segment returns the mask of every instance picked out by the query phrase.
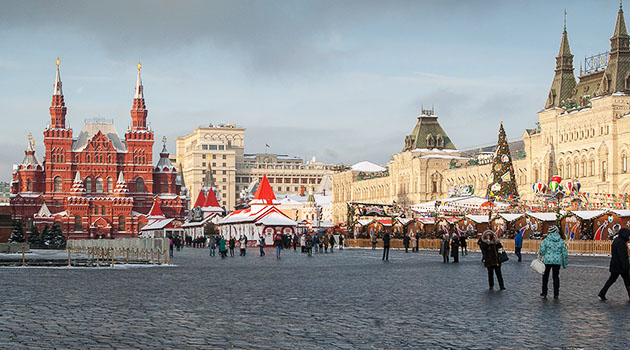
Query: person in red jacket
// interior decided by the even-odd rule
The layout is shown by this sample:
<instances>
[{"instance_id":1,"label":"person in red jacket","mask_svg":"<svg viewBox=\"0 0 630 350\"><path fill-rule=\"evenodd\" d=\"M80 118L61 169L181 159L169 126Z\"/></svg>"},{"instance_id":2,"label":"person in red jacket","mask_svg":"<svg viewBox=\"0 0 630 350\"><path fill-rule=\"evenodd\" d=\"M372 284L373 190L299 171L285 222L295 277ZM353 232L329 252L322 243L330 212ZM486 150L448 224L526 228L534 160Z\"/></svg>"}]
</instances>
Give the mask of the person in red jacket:
<instances>
[{"instance_id":1,"label":"person in red jacket","mask_svg":"<svg viewBox=\"0 0 630 350\"><path fill-rule=\"evenodd\" d=\"M280 257L280 253L282 248L283 242L283 238L281 234L277 234L274 239L274 244L276 248L276 256L278 260Z\"/></svg>"}]
</instances>

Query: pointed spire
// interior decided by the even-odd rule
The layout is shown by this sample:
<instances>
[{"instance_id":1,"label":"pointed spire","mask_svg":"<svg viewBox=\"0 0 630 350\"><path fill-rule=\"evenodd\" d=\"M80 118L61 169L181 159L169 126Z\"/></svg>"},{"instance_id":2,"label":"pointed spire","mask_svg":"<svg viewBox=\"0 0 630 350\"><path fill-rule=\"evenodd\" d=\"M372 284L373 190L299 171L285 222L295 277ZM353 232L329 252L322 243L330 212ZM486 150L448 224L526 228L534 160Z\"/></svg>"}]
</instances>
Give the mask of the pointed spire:
<instances>
[{"instance_id":1,"label":"pointed spire","mask_svg":"<svg viewBox=\"0 0 630 350\"><path fill-rule=\"evenodd\" d=\"M201 189L193 207L193 208L198 207L203 207L205 203L206 199L204 190L202 189Z\"/></svg>"},{"instance_id":2,"label":"pointed spire","mask_svg":"<svg viewBox=\"0 0 630 350\"><path fill-rule=\"evenodd\" d=\"M164 215L161 209L160 204L161 201L159 197L156 196L154 200L153 204L148 214L149 217L160 218L164 218Z\"/></svg>"},{"instance_id":3,"label":"pointed spire","mask_svg":"<svg viewBox=\"0 0 630 350\"><path fill-rule=\"evenodd\" d=\"M605 71L596 93L597 96L605 95L617 92L624 92L630 90L626 80L628 74L630 70L630 37L627 32L621 1L620 4L613 35L610 39L611 45L608 61Z\"/></svg>"},{"instance_id":4,"label":"pointed spire","mask_svg":"<svg viewBox=\"0 0 630 350\"><path fill-rule=\"evenodd\" d=\"M204 178L203 187L206 188L212 188L215 183L213 175L213 171L211 166L211 162L209 161L207 165L207 168L206 173Z\"/></svg>"},{"instance_id":5,"label":"pointed spire","mask_svg":"<svg viewBox=\"0 0 630 350\"><path fill-rule=\"evenodd\" d=\"M209 188L207 192L203 206L204 208L211 207L220 207L220 205L218 201L212 188Z\"/></svg>"},{"instance_id":6,"label":"pointed spire","mask_svg":"<svg viewBox=\"0 0 630 350\"><path fill-rule=\"evenodd\" d=\"M556 56L556 67L553 81L545 104L545 108L561 107L570 99L574 98L574 90L576 86L576 82L574 74L573 61L573 56L571 52L566 27L566 9L564 15L564 24L558 56Z\"/></svg>"},{"instance_id":7,"label":"pointed spire","mask_svg":"<svg viewBox=\"0 0 630 350\"><path fill-rule=\"evenodd\" d=\"M76 172L73 184L70 191L73 193L85 193L86 191L79 171Z\"/></svg>"},{"instance_id":8,"label":"pointed spire","mask_svg":"<svg viewBox=\"0 0 630 350\"><path fill-rule=\"evenodd\" d=\"M115 189L114 188L114 193L119 196L123 196L127 193L129 192L126 181L125 182L124 176L122 171L120 171L119 174Z\"/></svg>"},{"instance_id":9,"label":"pointed spire","mask_svg":"<svg viewBox=\"0 0 630 350\"><path fill-rule=\"evenodd\" d=\"M186 188L184 177L182 161L182 156L180 155L178 159L179 170L179 174L180 182L182 188Z\"/></svg>"},{"instance_id":10,"label":"pointed spire","mask_svg":"<svg viewBox=\"0 0 630 350\"><path fill-rule=\"evenodd\" d=\"M273 204L277 203L275 195L271 186L265 174L263 177L261 181L255 194L254 198L250 204Z\"/></svg>"},{"instance_id":11,"label":"pointed spire","mask_svg":"<svg viewBox=\"0 0 630 350\"><path fill-rule=\"evenodd\" d=\"M141 62L138 62L137 66L138 68L137 76L137 80L135 89L135 93L134 98L139 99L144 99L143 90L141 75Z\"/></svg>"},{"instance_id":12,"label":"pointed spire","mask_svg":"<svg viewBox=\"0 0 630 350\"><path fill-rule=\"evenodd\" d=\"M156 170L161 171L167 171L176 172L176 169L172 164L169 158L169 153L166 147L166 140L167 142L166 136L163 136L162 140L163 144L163 148L160 154L160 158L155 168Z\"/></svg>"},{"instance_id":13,"label":"pointed spire","mask_svg":"<svg viewBox=\"0 0 630 350\"><path fill-rule=\"evenodd\" d=\"M27 167L31 165L36 168L39 166L39 167L43 167L42 163L39 160L35 153L34 144L35 146L34 140L32 136L33 135L29 133L27 147L25 151L25 156L21 164L22 166Z\"/></svg>"},{"instance_id":14,"label":"pointed spire","mask_svg":"<svg viewBox=\"0 0 630 350\"><path fill-rule=\"evenodd\" d=\"M147 123L146 121L148 113L145 102L144 98L142 81L141 76L141 69L142 65L139 61L137 67L138 68L136 85L135 90L133 106L131 111L132 121L132 131L141 130L147 130Z\"/></svg>"},{"instance_id":15,"label":"pointed spire","mask_svg":"<svg viewBox=\"0 0 630 350\"><path fill-rule=\"evenodd\" d=\"M57 57L56 64L56 76L55 80L54 85L53 95L63 95L62 88L62 84L60 76L60 68L59 70L60 64L60 59L61 58Z\"/></svg>"},{"instance_id":16,"label":"pointed spire","mask_svg":"<svg viewBox=\"0 0 630 350\"><path fill-rule=\"evenodd\" d=\"M56 75L54 85L52 100L49 110L51 117L51 127L55 129L65 129L66 125L65 120L67 110L65 104L62 88L62 84L60 76L60 61L59 56L56 61Z\"/></svg>"}]
</instances>

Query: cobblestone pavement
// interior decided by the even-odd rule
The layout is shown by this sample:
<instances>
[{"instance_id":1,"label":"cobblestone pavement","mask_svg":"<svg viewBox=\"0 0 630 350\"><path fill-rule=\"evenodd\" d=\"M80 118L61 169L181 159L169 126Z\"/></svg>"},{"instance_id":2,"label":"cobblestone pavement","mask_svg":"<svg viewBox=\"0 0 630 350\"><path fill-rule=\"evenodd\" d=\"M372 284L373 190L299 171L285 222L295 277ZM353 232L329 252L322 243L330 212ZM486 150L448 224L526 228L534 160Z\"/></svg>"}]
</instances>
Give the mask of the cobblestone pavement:
<instances>
[{"instance_id":1,"label":"cobblestone pavement","mask_svg":"<svg viewBox=\"0 0 630 350\"><path fill-rule=\"evenodd\" d=\"M66 269L44 268L0 268L2 307L0 311L0 349L9 349L326 349L628 349L630 345L630 304L620 282L611 288L609 301L601 302L595 295L606 279L608 258L571 257L569 268L561 271L561 295L558 301L540 299L540 276L529 270L530 255L518 264L513 257L503 267L507 291L488 291L485 269L481 266L479 253L463 256L459 264L444 265L436 252L424 251L417 253L391 252L389 264L381 261L381 250L348 250L308 257L298 252L284 251L279 261L269 249L265 258L257 257L257 249L249 249L246 258L208 258L207 250L188 248L176 254L173 267L132 268L80 268Z\"/></svg>"}]
</instances>

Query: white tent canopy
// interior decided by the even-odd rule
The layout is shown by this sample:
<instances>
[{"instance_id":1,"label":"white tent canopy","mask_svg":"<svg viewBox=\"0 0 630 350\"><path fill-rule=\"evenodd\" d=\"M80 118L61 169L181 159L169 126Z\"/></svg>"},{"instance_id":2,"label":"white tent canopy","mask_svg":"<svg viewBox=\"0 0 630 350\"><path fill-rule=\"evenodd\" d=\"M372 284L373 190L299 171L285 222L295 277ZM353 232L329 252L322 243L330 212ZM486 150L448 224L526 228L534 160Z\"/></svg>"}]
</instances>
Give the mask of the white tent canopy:
<instances>
[{"instance_id":1,"label":"white tent canopy","mask_svg":"<svg viewBox=\"0 0 630 350\"><path fill-rule=\"evenodd\" d=\"M454 197L437 200L440 204L438 208L438 211L469 209L478 209L484 206L489 206L489 202L486 198L475 196L467 196L465 197ZM419 212L431 212L435 211L435 206L436 200L413 205L412 206L412 210ZM508 203L497 201L494 202L493 210L501 210L510 207Z\"/></svg>"}]
</instances>

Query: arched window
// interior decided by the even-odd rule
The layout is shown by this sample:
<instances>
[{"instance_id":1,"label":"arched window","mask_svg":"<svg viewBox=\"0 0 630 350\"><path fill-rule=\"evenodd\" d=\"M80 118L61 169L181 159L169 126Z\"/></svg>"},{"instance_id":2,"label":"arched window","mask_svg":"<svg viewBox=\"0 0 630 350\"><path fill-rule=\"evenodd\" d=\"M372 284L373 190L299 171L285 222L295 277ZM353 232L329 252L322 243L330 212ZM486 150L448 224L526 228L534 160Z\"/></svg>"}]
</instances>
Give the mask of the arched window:
<instances>
[{"instance_id":1,"label":"arched window","mask_svg":"<svg viewBox=\"0 0 630 350\"><path fill-rule=\"evenodd\" d=\"M97 178L96 181L96 193L103 193L103 182L102 178Z\"/></svg>"},{"instance_id":2,"label":"arched window","mask_svg":"<svg viewBox=\"0 0 630 350\"><path fill-rule=\"evenodd\" d=\"M107 192L109 193L113 192L113 179L110 177L108 177L107 180Z\"/></svg>"},{"instance_id":3,"label":"arched window","mask_svg":"<svg viewBox=\"0 0 630 350\"><path fill-rule=\"evenodd\" d=\"M63 163L64 161L64 157L62 153L60 156L60 162Z\"/></svg>"},{"instance_id":4,"label":"arched window","mask_svg":"<svg viewBox=\"0 0 630 350\"><path fill-rule=\"evenodd\" d=\"M29 192L32 191L32 183L30 179L28 179L26 183L27 183L26 190L27 191Z\"/></svg>"},{"instance_id":5,"label":"arched window","mask_svg":"<svg viewBox=\"0 0 630 350\"><path fill-rule=\"evenodd\" d=\"M87 163L90 163L91 158L90 155L87 155Z\"/></svg>"},{"instance_id":6,"label":"arched window","mask_svg":"<svg viewBox=\"0 0 630 350\"><path fill-rule=\"evenodd\" d=\"M123 232L126 231L125 218L124 216L119 216L118 219L118 230L119 232Z\"/></svg>"},{"instance_id":7,"label":"arched window","mask_svg":"<svg viewBox=\"0 0 630 350\"><path fill-rule=\"evenodd\" d=\"M54 179L54 192L61 192L62 190L62 180L60 176L56 176Z\"/></svg>"},{"instance_id":8,"label":"arched window","mask_svg":"<svg viewBox=\"0 0 630 350\"><path fill-rule=\"evenodd\" d=\"M91 193L93 191L92 184L92 179L91 177L87 177L85 181L85 187L88 193Z\"/></svg>"},{"instance_id":9,"label":"arched window","mask_svg":"<svg viewBox=\"0 0 630 350\"><path fill-rule=\"evenodd\" d=\"M106 208L103 204L101 207L101 214L104 215L106 214Z\"/></svg>"},{"instance_id":10,"label":"arched window","mask_svg":"<svg viewBox=\"0 0 630 350\"><path fill-rule=\"evenodd\" d=\"M169 192L169 188L168 183L164 183L163 186L163 193L167 193Z\"/></svg>"},{"instance_id":11,"label":"arched window","mask_svg":"<svg viewBox=\"0 0 630 350\"><path fill-rule=\"evenodd\" d=\"M82 217L78 215L74 217L74 231L77 232L81 232L82 230Z\"/></svg>"},{"instance_id":12,"label":"arched window","mask_svg":"<svg viewBox=\"0 0 630 350\"><path fill-rule=\"evenodd\" d=\"M136 192L140 193L145 192L145 186L144 181L141 177L137 177L139 178L136 178Z\"/></svg>"},{"instance_id":13,"label":"arched window","mask_svg":"<svg viewBox=\"0 0 630 350\"><path fill-rule=\"evenodd\" d=\"M625 173L627 172L627 156L628 155L624 154L622 156L622 172Z\"/></svg>"}]
</instances>

